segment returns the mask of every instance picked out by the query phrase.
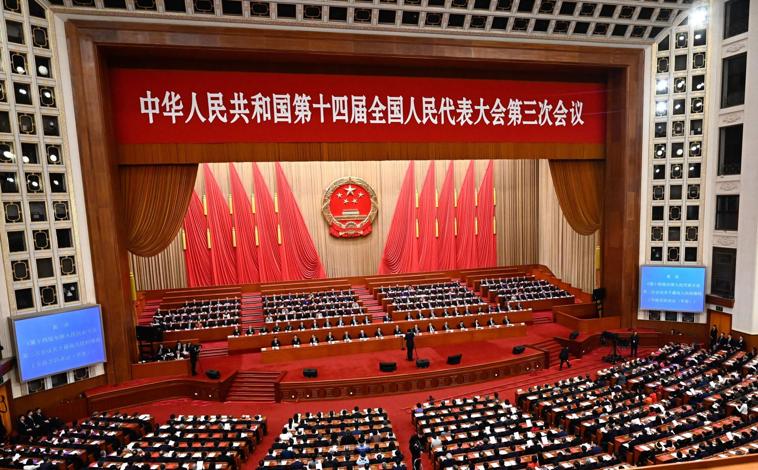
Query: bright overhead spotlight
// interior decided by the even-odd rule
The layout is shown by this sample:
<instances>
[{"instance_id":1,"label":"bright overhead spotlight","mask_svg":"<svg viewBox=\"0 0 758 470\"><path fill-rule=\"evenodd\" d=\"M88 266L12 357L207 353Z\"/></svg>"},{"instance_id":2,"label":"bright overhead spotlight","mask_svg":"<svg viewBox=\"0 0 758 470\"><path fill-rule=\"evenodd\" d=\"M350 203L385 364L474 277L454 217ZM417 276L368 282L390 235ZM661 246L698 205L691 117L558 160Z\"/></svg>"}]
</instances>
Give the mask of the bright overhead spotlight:
<instances>
[{"instance_id":1,"label":"bright overhead spotlight","mask_svg":"<svg viewBox=\"0 0 758 470\"><path fill-rule=\"evenodd\" d=\"M707 10L705 6L701 6L696 8L695 8L689 16L691 24L695 27L700 27L705 26L708 18L708 14Z\"/></svg>"}]
</instances>

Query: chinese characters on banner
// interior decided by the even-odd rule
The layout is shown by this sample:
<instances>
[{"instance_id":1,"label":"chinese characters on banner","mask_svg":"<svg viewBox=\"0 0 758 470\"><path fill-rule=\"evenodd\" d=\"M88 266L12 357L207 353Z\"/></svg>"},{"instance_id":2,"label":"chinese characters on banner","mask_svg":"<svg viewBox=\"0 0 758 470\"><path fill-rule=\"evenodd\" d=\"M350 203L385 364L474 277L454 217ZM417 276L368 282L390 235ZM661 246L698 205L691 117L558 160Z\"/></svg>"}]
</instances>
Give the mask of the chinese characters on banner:
<instances>
[{"instance_id":1,"label":"chinese characters on banner","mask_svg":"<svg viewBox=\"0 0 758 470\"><path fill-rule=\"evenodd\" d=\"M121 143L236 142L439 142L462 141L604 143L606 91L602 84L396 77L376 77L192 71L164 71L115 68L112 72L113 109L118 138Z\"/></svg>"}]
</instances>

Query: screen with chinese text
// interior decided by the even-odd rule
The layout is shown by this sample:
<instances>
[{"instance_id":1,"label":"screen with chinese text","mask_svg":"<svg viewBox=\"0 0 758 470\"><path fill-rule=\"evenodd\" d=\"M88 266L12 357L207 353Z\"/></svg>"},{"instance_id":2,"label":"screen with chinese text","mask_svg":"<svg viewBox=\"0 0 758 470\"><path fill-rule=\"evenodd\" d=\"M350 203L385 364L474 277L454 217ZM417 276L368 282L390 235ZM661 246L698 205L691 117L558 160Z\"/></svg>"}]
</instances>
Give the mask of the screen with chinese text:
<instances>
[{"instance_id":1,"label":"screen with chinese text","mask_svg":"<svg viewBox=\"0 0 758 470\"><path fill-rule=\"evenodd\" d=\"M91 365L105 361L105 348L100 307L95 304L74 309L11 319L14 333L16 354L21 381L27 381L54 374Z\"/></svg>"},{"instance_id":2,"label":"screen with chinese text","mask_svg":"<svg viewBox=\"0 0 758 470\"><path fill-rule=\"evenodd\" d=\"M659 266L641 266L640 281L640 310L652 310L699 313L704 311L705 301L705 267Z\"/></svg>"}]
</instances>

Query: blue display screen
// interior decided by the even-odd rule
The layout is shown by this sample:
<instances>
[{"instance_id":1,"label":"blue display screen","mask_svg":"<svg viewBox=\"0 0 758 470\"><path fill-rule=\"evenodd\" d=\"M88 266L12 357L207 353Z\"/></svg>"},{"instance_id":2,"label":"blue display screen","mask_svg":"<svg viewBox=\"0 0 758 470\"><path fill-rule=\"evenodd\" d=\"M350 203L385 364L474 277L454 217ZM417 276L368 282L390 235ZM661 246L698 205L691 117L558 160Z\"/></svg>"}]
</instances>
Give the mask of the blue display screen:
<instances>
[{"instance_id":1,"label":"blue display screen","mask_svg":"<svg viewBox=\"0 0 758 470\"><path fill-rule=\"evenodd\" d=\"M683 312L703 312L705 304L705 267L648 266L641 266L640 283L640 310L653 310Z\"/></svg>"},{"instance_id":2,"label":"blue display screen","mask_svg":"<svg viewBox=\"0 0 758 470\"><path fill-rule=\"evenodd\" d=\"M26 381L98 363L105 362L105 349L100 307L95 305L55 313L12 319L14 328L16 352L21 381Z\"/></svg>"}]
</instances>

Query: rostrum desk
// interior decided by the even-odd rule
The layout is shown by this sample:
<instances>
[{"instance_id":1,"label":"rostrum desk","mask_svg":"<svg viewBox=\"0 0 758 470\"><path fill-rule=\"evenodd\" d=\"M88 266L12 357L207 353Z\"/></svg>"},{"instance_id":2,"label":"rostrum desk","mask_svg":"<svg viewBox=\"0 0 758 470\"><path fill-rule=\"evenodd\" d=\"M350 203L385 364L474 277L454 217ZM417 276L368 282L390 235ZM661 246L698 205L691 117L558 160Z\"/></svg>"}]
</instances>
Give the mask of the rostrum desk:
<instances>
[{"instance_id":1,"label":"rostrum desk","mask_svg":"<svg viewBox=\"0 0 758 470\"><path fill-rule=\"evenodd\" d=\"M382 323L362 324L355 326L350 326L284 331L250 335L232 336L227 337L229 353L237 353L255 351L270 347L273 340L278 337L282 347L291 345L293 339L296 334L304 346L309 343L311 335L315 335L321 344L325 342L327 333L331 331L336 340L341 341L344 333L348 332L354 341L362 329L368 337L374 337L377 327L381 330L384 336L392 336L396 324L403 332L417 324L422 333L427 331L429 323L433 324L435 329L441 331L446 320L451 329L457 329L458 323L462 320L466 326L470 326L477 318L482 326L486 326L490 317L497 324L502 324L503 319L506 315L511 323L531 322L534 318L531 310L509 312L473 314L454 317L438 317L434 319L428 319Z\"/></svg>"},{"instance_id":2,"label":"rostrum desk","mask_svg":"<svg viewBox=\"0 0 758 470\"><path fill-rule=\"evenodd\" d=\"M381 338L371 337L365 340L354 339L350 342L344 342L339 339L333 343L322 343L312 346L305 340L301 347L283 346L278 349L270 348L262 349L262 363L287 362L334 356L349 355L388 350L400 350L404 345L404 337L392 335ZM422 333L415 337L415 348L432 347L452 344L476 342L511 337L526 336L527 326L523 323L507 326L499 325L492 327L486 327L478 329L470 328L463 330L438 331L434 333ZM450 328L455 328L452 324Z\"/></svg>"}]
</instances>

